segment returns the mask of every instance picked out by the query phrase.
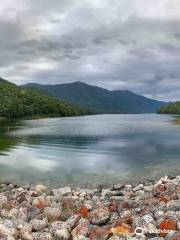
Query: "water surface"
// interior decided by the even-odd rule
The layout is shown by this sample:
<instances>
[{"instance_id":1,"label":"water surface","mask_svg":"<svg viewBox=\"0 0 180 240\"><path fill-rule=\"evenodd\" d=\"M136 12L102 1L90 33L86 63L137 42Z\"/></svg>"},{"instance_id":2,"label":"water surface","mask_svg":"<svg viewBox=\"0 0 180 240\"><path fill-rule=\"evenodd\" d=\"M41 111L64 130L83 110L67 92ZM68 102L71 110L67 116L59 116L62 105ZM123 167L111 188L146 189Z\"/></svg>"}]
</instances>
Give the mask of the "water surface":
<instances>
[{"instance_id":1,"label":"water surface","mask_svg":"<svg viewBox=\"0 0 180 240\"><path fill-rule=\"evenodd\" d=\"M179 121L176 117L164 115L149 114L131 115L101 115L80 117L47 119L5 123L0 121L0 180L9 180L22 183L32 183L41 182L51 186L67 185L92 187L101 184L110 185L121 182L135 182L158 178L166 174L170 175L179 174L180 164L180 128Z\"/></svg>"}]
</instances>

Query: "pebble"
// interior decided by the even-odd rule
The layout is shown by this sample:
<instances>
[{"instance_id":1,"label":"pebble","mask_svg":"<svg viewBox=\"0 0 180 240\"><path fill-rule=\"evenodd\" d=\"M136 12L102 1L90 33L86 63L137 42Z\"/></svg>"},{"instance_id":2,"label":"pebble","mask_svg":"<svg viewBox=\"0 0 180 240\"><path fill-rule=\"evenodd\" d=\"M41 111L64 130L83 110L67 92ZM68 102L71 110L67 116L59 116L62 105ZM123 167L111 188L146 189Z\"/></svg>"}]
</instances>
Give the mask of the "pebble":
<instances>
[{"instance_id":1,"label":"pebble","mask_svg":"<svg viewBox=\"0 0 180 240\"><path fill-rule=\"evenodd\" d=\"M101 207L99 208L98 208L92 211L89 215L90 222L95 225L102 225L106 223L110 217L110 213L108 209L107 208L103 208Z\"/></svg>"},{"instance_id":2,"label":"pebble","mask_svg":"<svg viewBox=\"0 0 180 240\"><path fill-rule=\"evenodd\" d=\"M73 190L68 186L50 190L44 185L39 184L35 186L19 186L9 183L0 184L0 239L5 240L100 240L180 240L180 176L173 178L169 178L166 176L155 182L150 182L138 184L128 184L124 185L119 183L107 189L100 188L96 189L83 189L77 188ZM138 228L143 231L139 234L136 230Z\"/></svg>"}]
</instances>

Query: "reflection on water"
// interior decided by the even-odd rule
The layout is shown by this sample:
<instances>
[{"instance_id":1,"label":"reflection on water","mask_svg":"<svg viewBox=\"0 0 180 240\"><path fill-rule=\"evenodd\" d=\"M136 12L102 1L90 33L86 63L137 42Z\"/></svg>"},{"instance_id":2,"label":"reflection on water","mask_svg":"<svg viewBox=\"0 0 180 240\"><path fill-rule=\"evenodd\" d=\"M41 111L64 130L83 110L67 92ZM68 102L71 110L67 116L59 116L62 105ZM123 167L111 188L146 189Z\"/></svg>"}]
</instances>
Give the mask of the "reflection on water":
<instances>
[{"instance_id":1,"label":"reflection on water","mask_svg":"<svg viewBox=\"0 0 180 240\"><path fill-rule=\"evenodd\" d=\"M180 116L176 116L174 119L174 123L177 125L180 125Z\"/></svg>"},{"instance_id":2,"label":"reflection on water","mask_svg":"<svg viewBox=\"0 0 180 240\"><path fill-rule=\"evenodd\" d=\"M175 117L162 115L145 114L143 115L101 115L71 118L47 119L27 121L19 123L1 123L0 134L0 154L7 154L0 157L0 173L1 179L12 180L20 182L44 182L50 185L62 185L66 184L75 185L81 185L112 184L118 182L136 181L157 178L165 174L178 174L180 165L180 127L176 124L172 124L177 121Z\"/></svg>"},{"instance_id":3,"label":"reflection on water","mask_svg":"<svg viewBox=\"0 0 180 240\"><path fill-rule=\"evenodd\" d=\"M5 155L8 150L17 144L18 144L18 140L19 141L17 137L8 136L8 133L11 132L12 129L16 129L18 127L18 123L13 121L5 121L4 119L0 119L0 155Z\"/></svg>"}]
</instances>

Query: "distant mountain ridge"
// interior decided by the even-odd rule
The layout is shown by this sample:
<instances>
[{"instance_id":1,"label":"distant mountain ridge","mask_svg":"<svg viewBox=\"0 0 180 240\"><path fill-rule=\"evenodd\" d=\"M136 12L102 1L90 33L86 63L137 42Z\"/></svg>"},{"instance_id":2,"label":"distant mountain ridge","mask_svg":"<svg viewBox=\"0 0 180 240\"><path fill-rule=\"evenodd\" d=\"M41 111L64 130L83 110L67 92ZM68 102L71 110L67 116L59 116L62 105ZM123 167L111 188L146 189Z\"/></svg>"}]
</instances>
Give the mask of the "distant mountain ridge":
<instances>
[{"instance_id":1,"label":"distant mountain ridge","mask_svg":"<svg viewBox=\"0 0 180 240\"><path fill-rule=\"evenodd\" d=\"M143 96L139 95L127 90L117 90L111 91L100 87L89 85L85 83L81 82L74 82L70 83L51 85L43 85L34 83L30 83L22 86L24 87L38 90L64 101L83 107L89 108L99 113L151 113L155 112L162 106L166 104L165 102L147 98Z\"/></svg>"}]
</instances>

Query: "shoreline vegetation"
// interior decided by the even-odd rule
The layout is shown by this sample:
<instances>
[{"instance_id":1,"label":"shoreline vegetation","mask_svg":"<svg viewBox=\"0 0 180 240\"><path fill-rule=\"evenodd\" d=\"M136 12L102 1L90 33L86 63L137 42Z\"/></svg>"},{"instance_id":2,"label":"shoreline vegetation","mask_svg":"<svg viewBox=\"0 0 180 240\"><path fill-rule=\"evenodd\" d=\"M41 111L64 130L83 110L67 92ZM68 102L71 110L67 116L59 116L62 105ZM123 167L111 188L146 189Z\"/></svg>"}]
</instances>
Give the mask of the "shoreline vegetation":
<instances>
[{"instance_id":1,"label":"shoreline vegetation","mask_svg":"<svg viewBox=\"0 0 180 240\"><path fill-rule=\"evenodd\" d=\"M180 115L180 101L178 101L176 102L167 104L167 105L162 106L158 109L157 113L162 114L173 114Z\"/></svg>"},{"instance_id":2,"label":"shoreline vegetation","mask_svg":"<svg viewBox=\"0 0 180 240\"><path fill-rule=\"evenodd\" d=\"M0 114L1 118L12 119L16 119L27 118L31 119L43 117L61 117L74 116L94 114L91 110L84 108L78 107L60 100L32 90L19 87L14 84L7 81L1 78L0 79L0 103L1 101L0 110Z\"/></svg>"},{"instance_id":3,"label":"shoreline vegetation","mask_svg":"<svg viewBox=\"0 0 180 240\"><path fill-rule=\"evenodd\" d=\"M180 207L180 176L170 177L166 176L157 181L151 181L139 184L117 184L107 189L100 187L96 189L79 189L81 188L72 189L67 186L56 189L49 189L45 186L39 184L35 186L27 185L23 185L19 186L12 183L0 183L0 239L4 239L13 240L17 239L28 240L49 240L54 239L71 240L126 240L130 239L134 240L139 239L164 240L176 240L180 239L180 219L179 215Z\"/></svg>"}]
</instances>

